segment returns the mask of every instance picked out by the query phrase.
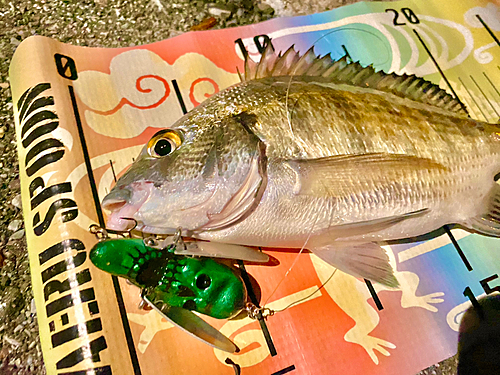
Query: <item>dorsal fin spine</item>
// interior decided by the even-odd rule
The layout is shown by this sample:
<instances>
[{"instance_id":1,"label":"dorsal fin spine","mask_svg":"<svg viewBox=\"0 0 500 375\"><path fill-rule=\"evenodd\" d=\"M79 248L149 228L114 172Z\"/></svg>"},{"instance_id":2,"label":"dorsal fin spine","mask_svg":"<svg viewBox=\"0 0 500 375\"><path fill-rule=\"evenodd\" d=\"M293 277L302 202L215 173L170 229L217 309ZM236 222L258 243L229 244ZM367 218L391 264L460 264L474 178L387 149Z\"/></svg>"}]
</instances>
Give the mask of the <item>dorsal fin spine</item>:
<instances>
[{"instance_id":1,"label":"dorsal fin spine","mask_svg":"<svg viewBox=\"0 0 500 375\"><path fill-rule=\"evenodd\" d=\"M307 75L310 76L315 76L324 69L323 68L324 64L324 60L322 59L317 59L310 67L307 72Z\"/></svg>"},{"instance_id":2,"label":"dorsal fin spine","mask_svg":"<svg viewBox=\"0 0 500 375\"><path fill-rule=\"evenodd\" d=\"M302 75L306 73L307 71L311 66L317 57L314 53L313 48L312 46L306 53L302 55L294 66L292 71L293 75Z\"/></svg>"},{"instance_id":3,"label":"dorsal fin spine","mask_svg":"<svg viewBox=\"0 0 500 375\"><path fill-rule=\"evenodd\" d=\"M267 48L266 48L263 53L259 62L257 66L255 74L255 78L260 78L265 77L268 70L271 65L273 58L271 57L275 56L274 51L274 50Z\"/></svg>"},{"instance_id":4,"label":"dorsal fin spine","mask_svg":"<svg viewBox=\"0 0 500 375\"><path fill-rule=\"evenodd\" d=\"M367 70L360 70L353 79L353 81L356 85L360 85L367 81L367 79L372 73L371 71Z\"/></svg>"},{"instance_id":5,"label":"dorsal fin spine","mask_svg":"<svg viewBox=\"0 0 500 375\"><path fill-rule=\"evenodd\" d=\"M371 66L364 67L358 62L348 62L347 55L334 62L329 53L322 57L316 56L312 47L305 53L301 55L295 50L293 45L282 54L275 52L272 44L268 43L258 63L253 62L247 54L245 61L245 73L238 72L241 80L246 81L268 77L287 76L313 76L322 77L336 84L343 84L385 92L433 106L467 116L466 110L459 101L437 85L422 78L407 74L399 75L395 73L388 74L381 71L377 71Z\"/></svg>"}]
</instances>

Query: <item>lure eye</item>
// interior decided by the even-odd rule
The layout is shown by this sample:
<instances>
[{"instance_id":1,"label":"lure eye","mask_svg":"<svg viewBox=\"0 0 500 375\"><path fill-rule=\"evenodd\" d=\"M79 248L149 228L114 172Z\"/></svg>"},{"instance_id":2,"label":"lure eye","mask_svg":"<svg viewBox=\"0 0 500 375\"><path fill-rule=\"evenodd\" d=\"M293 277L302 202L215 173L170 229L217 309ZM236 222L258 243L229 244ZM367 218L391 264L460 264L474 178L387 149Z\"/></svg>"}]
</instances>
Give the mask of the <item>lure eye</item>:
<instances>
[{"instance_id":1,"label":"lure eye","mask_svg":"<svg viewBox=\"0 0 500 375\"><path fill-rule=\"evenodd\" d=\"M181 144L182 140L180 136L177 132L173 130L167 129L158 132L152 137L148 143L147 150L149 155L155 158L160 158L168 155L175 151Z\"/></svg>"},{"instance_id":2,"label":"lure eye","mask_svg":"<svg viewBox=\"0 0 500 375\"><path fill-rule=\"evenodd\" d=\"M198 276L196 280L196 285L198 289L203 290L207 289L211 284L211 279L208 275L204 274L202 274Z\"/></svg>"}]
</instances>

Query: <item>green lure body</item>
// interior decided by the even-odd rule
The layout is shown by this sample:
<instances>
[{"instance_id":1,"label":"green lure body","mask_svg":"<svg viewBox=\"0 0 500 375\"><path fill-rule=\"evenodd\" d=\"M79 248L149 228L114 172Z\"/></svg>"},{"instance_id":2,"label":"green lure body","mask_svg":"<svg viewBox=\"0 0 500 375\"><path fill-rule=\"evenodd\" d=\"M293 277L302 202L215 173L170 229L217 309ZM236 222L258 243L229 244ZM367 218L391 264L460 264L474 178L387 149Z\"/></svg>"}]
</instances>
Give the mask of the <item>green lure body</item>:
<instances>
[{"instance_id":1,"label":"green lure body","mask_svg":"<svg viewBox=\"0 0 500 375\"><path fill-rule=\"evenodd\" d=\"M97 243L90 252L90 259L96 267L113 275L125 278L138 287L151 291L149 297L155 304L164 304L198 312L219 319L227 319L235 316L244 308L247 295L243 280L229 267L221 264L210 258L200 257L191 257L174 254L175 246L171 245L163 249L154 248L145 245L142 239L107 239Z\"/></svg>"}]
</instances>

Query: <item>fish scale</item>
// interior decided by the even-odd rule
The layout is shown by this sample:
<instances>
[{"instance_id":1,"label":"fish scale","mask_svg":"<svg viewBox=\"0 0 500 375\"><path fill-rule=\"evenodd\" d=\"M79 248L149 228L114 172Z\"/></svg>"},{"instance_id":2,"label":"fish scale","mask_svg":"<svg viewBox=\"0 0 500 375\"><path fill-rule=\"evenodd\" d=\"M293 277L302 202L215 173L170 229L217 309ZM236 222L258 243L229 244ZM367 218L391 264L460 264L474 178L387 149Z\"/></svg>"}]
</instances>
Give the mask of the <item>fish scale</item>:
<instances>
[{"instance_id":1,"label":"fish scale","mask_svg":"<svg viewBox=\"0 0 500 375\"><path fill-rule=\"evenodd\" d=\"M287 82L283 78L281 95L274 93L267 96L267 110L259 107L247 109L252 113L258 114L262 119L255 126L254 132L269 144L268 156L291 158L301 156L289 153L296 146L300 149L302 144L309 144L309 150L303 150L311 157L321 157L339 154L352 154L376 152L385 152L398 153L403 148L406 155L415 149L418 156L433 157L436 148L441 150L445 147L450 148L450 154L454 158L464 154L474 155L482 151L483 147L496 147L497 143L489 140L489 134L481 134L474 126L475 121L454 116L432 108L422 109L415 103L408 102L395 105L390 102L397 102L399 98L386 99L380 95L359 93L339 92L341 96L349 95L349 103L355 102L354 108L365 108L361 111L362 119L354 118L349 115L350 106L338 108L334 103L340 97L332 95L331 100L326 100L323 95L321 101L310 100L309 107L300 112L300 121L292 121L292 128L297 129L291 138L289 134L284 100ZM318 145L314 142L316 137L331 132L338 136L333 138L335 142ZM248 88L250 92L257 92L260 96L262 89L267 89L270 80L255 81L255 90ZM292 83L289 96L291 104L301 92L295 93L294 83ZM306 87L298 86L308 94L318 88L312 84ZM335 123L329 122L321 116L316 115L327 112L330 118L336 118ZM392 143L390 137L383 137L392 133L396 137ZM445 151L436 157L447 158ZM453 134L454 128L460 133L458 137ZM362 148L349 147L349 142ZM295 115L292 120L299 117L295 108ZM376 105L366 106L376 100ZM407 121L397 121L400 116ZM312 123L321 125L313 128ZM385 110L375 110L376 106ZM438 144L429 144L428 140ZM456 161L449 159L450 164ZM463 135L470 138L465 140Z\"/></svg>"}]
</instances>

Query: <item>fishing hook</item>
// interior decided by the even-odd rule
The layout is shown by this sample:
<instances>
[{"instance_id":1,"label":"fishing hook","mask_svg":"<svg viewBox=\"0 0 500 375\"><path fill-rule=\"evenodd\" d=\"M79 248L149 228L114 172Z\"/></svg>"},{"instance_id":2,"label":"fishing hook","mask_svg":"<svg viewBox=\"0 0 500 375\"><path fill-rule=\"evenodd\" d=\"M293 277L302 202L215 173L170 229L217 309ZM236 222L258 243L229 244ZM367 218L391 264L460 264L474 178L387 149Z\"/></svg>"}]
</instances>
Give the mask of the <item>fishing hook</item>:
<instances>
[{"instance_id":1,"label":"fishing hook","mask_svg":"<svg viewBox=\"0 0 500 375\"><path fill-rule=\"evenodd\" d=\"M146 300L146 295L151 294L154 288L150 287L147 287L141 288L141 299L138 304L137 306L139 309L140 310L151 310L151 307L147 299Z\"/></svg>"},{"instance_id":2,"label":"fishing hook","mask_svg":"<svg viewBox=\"0 0 500 375\"><path fill-rule=\"evenodd\" d=\"M146 295L151 293L152 292L152 288L150 287L146 287L141 289L140 297L141 299L139 303L138 304L138 308L141 310L148 310L148 306L150 310L151 309L149 304L147 300L146 299Z\"/></svg>"},{"instance_id":3,"label":"fishing hook","mask_svg":"<svg viewBox=\"0 0 500 375\"><path fill-rule=\"evenodd\" d=\"M188 249L182 237L182 228L178 227L175 233L172 238L172 242L167 246L172 246L176 248L181 245L184 250ZM156 247L160 244L159 243L156 237L151 236L143 239L143 241L146 246L152 247Z\"/></svg>"},{"instance_id":4,"label":"fishing hook","mask_svg":"<svg viewBox=\"0 0 500 375\"><path fill-rule=\"evenodd\" d=\"M137 227L138 223L136 219L127 217L122 217L119 219L129 220L134 222L134 226L130 229L126 230L128 231L122 231L124 232L128 232L130 235L130 232L134 230Z\"/></svg>"}]
</instances>

